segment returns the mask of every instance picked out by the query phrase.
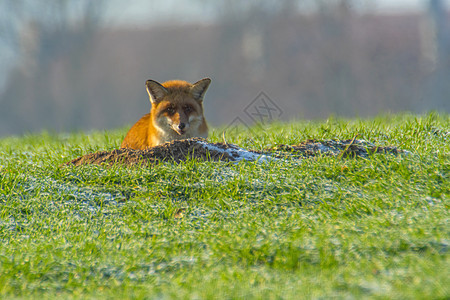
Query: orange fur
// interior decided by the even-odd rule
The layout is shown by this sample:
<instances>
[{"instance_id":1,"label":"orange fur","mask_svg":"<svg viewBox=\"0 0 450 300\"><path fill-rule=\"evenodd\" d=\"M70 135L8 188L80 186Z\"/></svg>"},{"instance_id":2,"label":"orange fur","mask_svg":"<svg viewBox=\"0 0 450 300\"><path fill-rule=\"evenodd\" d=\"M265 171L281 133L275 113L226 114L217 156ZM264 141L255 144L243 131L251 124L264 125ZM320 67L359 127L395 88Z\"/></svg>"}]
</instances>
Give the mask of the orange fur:
<instances>
[{"instance_id":1,"label":"orange fur","mask_svg":"<svg viewBox=\"0 0 450 300\"><path fill-rule=\"evenodd\" d=\"M206 138L208 135L208 128L203 111L203 97L210 83L210 78L205 78L193 84L180 80L167 81L161 85L157 81L149 80L146 82L147 90L152 106L150 112L144 116L133 125L125 137L120 148L144 149L174 140L180 140L195 137L202 137Z\"/></svg>"}]
</instances>

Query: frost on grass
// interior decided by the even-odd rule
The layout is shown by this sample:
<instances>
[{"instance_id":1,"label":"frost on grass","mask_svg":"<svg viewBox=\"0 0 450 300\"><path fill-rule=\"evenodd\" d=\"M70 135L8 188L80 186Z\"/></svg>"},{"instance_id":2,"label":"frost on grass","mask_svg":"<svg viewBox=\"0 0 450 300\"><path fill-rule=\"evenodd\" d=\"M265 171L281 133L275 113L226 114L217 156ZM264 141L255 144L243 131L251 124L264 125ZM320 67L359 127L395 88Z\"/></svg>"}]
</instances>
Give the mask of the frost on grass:
<instances>
[{"instance_id":1,"label":"frost on grass","mask_svg":"<svg viewBox=\"0 0 450 300\"><path fill-rule=\"evenodd\" d=\"M209 152L213 152L218 153L225 156L225 155L230 158L234 161L248 160L249 161L269 161L274 158L268 155L261 154L261 153L256 151L248 150L243 149L231 144L214 144L208 143L205 141L197 141L203 148L208 150ZM223 146L225 145L228 147Z\"/></svg>"},{"instance_id":2,"label":"frost on grass","mask_svg":"<svg viewBox=\"0 0 450 300\"><path fill-rule=\"evenodd\" d=\"M107 191L101 188L80 186L74 183L56 180L48 176L40 177L30 176L26 174L22 174L18 178L17 188L18 194L14 195L10 195L0 194L0 204L5 203L9 203L15 207L16 213L10 215L6 218L0 219L0 232L13 231L22 231L36 222L36 216L39 214L45 214L52 213L63 214L75 219L90 219L92 215L96 215L100 213L104 215L110 214L115 207L124 205L126 198L120 191ZM34 202L40 202L45 203L45 210L35 210L36 204L31 204ZM22 211L26 211L25 215Z\"/></svg>"},{"instance_id":3,"label":"frost on grass","mask_svg":"<svg viewBox=\"0 0 450 300\"><path fill-rule=\"evenodd\" d=\"M30 197L35 197L53 199L49 204L49 208L58 201L65 205L74 205L83 210L95 213L103 206L112 205L119 205L119 202L123 202L125 197L119 192L108 192L92 187L79 186L76 184L68 182L60 182L49 177L38 178L31 176L26 176L20 184L23 189L23 195L24 199Z\"/></svg>"},{"instance_id":4,"label":"frost on grass","mask_svg":"<svg viewBox=\"0 0 450 300\"><path fill-rule=\"evenodd\" d=\"M170 142L154 147L143 150L125 149L118 149L110 151L105 151L88 154L73 160L64 165L104 164L109 165L121 164L126 166L139 165L147 166L164 161L170 161L179 162L191 159L214 161L228 161L233 162L244 161L255 161L260 163L287 157L290 156L295 158L304 157L311 157L319 155L347 156L356 157L366 157L371 154L376 153L387 153L396 154L409 152L392 147L379 147L367 141L354 139L338 141L334 140L329 140L321 141L311 140L295 145L281 145L261 151L243 149L235 145L226 143L210 143L203 139L199 138L190 139Z\"/></svg>"}]
</instances>

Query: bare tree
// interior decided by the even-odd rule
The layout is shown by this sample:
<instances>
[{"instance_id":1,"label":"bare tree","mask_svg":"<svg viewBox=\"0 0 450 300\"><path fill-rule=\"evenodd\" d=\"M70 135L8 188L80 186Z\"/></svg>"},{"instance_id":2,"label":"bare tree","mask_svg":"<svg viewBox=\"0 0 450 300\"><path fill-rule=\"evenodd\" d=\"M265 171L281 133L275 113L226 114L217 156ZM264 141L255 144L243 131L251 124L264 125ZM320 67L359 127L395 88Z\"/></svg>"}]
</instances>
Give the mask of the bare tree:
<instances>
[{"instance_id":1,"label":"bare tree","mask_svg":"<svg viewBox=\"0 0 450 300\"><path fill-rule=\"evenodd\" d=\"M89 100L82 96L84 90L77 88L84 79L80 71L82 65L86 63L84 59L96 32L100 25L103 0L83 0L79 1L59 0L44 0L37 2L22 0L4 0L0 9L8 17L2 20L2 39L19 57L19 63L11 74L4 92L0 96L0 128L13 132L31 131L37 127L47 127L63 129L74 128L83 121L83 114L76 112Z\"/></svg>"},{"instance_id":2,"label":"bare tree","mask_svg":"<svg viewBox=\"0 0 450 300\"><path fill-rule=\"evenodd\" d=\"M430 25L434 34L434 43L436 51L435 56L435 67L434 72L431 77L429 92L429 95L422 102L420 106L439 110L450 111L450 40L450 24L447 10L443 0L430 0L429 5L429 11L432 21Z\"/></svg>"}]
</instances>

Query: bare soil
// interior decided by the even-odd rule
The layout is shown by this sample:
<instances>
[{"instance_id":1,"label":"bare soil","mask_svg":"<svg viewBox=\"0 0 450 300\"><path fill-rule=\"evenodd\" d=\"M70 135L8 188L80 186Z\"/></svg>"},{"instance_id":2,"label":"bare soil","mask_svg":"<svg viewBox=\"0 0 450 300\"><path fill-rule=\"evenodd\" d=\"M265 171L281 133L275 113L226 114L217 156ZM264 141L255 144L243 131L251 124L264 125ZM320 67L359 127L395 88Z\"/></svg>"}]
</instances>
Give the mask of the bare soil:
<instances>
[{"instance_id":1,"label":"bare soil","mask_svg":"<svg viewBox=\"0 0 450 300\"><path fill-rule=\"evenodd\" d=\"M280 145L260 151L242 149L235 145L224 143L210 143L203 139L198 138L170 142L144 150L123 149L117 149L110 151L104 151L88 154L77 158L64 164L67 165L106 164L111 166L117 164L128 166L139 165L147 166L165 161L178 162L193 159L213 161L226 161L255 160L262 155L276 159L288 156L293 156L297 158L303 158L312 157L320 155L329 155L343 157L366 157L371 154L376 153L390 153L395 155L408 152L392 146L386 147L378 147L371 143L361 140L354 139L350 140L327 140L323 141L309 140L296 145Z\"/></svg>"},{"instance_id":2,"label":"bare soil","mask_svg":"<svg viewBox=\"0 0 450 300\"><path fill-rule=\"evenodd\" d=\"M313 157L319 155L328 155L344 157L366 157L375 153L388 153L396 155L402 153L406 154L410 152L402 150L394 146L378 146L364 140L352 139L347 140L326 140L322 141L314 140L308 140L296 145L279 145L273 148L266 149L267 151L281 155L288 153L294 155L305 157Z\"/></svg>"}]
</instances>

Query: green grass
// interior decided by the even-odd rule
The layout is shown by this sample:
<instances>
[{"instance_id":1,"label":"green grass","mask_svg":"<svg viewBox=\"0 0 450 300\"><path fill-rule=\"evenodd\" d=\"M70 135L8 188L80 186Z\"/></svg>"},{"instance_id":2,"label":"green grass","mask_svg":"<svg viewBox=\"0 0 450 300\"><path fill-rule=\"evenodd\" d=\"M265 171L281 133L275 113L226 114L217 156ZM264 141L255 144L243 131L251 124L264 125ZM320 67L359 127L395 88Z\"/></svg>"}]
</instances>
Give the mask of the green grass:
<instances>
[{"instance_id":1,"label":"green grass","mask_svg":"<svg viewBox=\"0 0 450 300\"><path fill-rule=\"evenodd\" d=\"M272 161L268 163L244 162L236 163L188 161L180 164L166 163L149 168L101 167L97 166L59 167L62 163L91 152L118 148L127 128L113 131L65 134L46 133L0 139L0 298L177 298L186 299L233 298L292 299L305 298L442 299L450 297L450 235L449 212L450 178L450 115L433 113L428 115L387 115L365 120L330 119L326 121L283 123L227 134L228 142L254 149L261 149L280 144L296 144L308 139L349 139L357 135L380 146L392 145L410 151L410 155L375 154L365 159L338 158L324 156L299 160ZM211 132L210 141L223 141L220 129Z\"/></svg>"}]
</instances>

